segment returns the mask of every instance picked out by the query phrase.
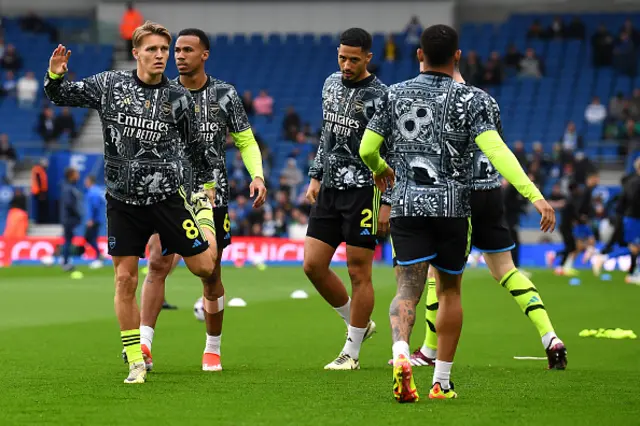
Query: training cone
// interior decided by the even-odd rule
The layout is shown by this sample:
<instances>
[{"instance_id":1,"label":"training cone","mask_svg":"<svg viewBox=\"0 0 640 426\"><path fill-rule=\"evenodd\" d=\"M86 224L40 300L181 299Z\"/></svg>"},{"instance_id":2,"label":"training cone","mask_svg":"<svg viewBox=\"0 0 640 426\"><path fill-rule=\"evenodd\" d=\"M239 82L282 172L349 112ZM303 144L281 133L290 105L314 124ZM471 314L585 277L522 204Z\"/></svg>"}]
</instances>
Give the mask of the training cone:
<instances>
[{"instance_id":1,"label":"training cone","mask_svg":"<svg viewBox=\"0 0 640 426\"><path fill-rule=\"evenodd\" d=\"M303 290L297 290L293 292L290 297L293 299L308 299L309 295Z\"/></svg>"},{"instance_id":2,"label":"training cone","mask_svg":"<svg viewBox=\"0 0 640 426\"><path fill-rule=\"evenodd\" d=\"M581 280L578 278L572 278L569 280L569 284L572 286L577 286L581 284Z\"/></svg>"},{"instance_id":3,"label":"training cone","mask_svg":"<svg viewBox=\"0 0 640 426\"><path fill-rule=\"evenodd\" d=\"M610 281L612 280L612 276L610 274L604 273L606 274L602 274L600 277L602 281Z\"/></svg>"},{"instance_id":4,"label":"training cone","mask_svg":"<svg viewBox=\"0 0 640 426\"><path fill-rule=\"evenodd\" d=\"M248 305L247 304L243 299L239 298L233 298L228 302L228 306L231 307L245 307Z\"/></svg>"}]
</instances>

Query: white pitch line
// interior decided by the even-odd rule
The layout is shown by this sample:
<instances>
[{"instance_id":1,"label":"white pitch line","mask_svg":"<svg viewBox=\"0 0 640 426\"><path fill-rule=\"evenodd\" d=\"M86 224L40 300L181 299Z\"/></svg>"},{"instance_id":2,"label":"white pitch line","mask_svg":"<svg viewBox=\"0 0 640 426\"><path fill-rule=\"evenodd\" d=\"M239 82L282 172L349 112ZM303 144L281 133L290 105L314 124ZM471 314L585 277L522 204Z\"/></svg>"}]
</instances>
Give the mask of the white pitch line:
<instances>
[{"instance_id":1,"label":"white pitch line","mask_svg":"<svg viewBox=\"0 0 640 426\"><path fill-rule=\"evenodd\" d=\"M547 358L545 357L541 357L523 356L514 356L514 359L519 360L547 360Z\"/></svg>"}]
</instances>

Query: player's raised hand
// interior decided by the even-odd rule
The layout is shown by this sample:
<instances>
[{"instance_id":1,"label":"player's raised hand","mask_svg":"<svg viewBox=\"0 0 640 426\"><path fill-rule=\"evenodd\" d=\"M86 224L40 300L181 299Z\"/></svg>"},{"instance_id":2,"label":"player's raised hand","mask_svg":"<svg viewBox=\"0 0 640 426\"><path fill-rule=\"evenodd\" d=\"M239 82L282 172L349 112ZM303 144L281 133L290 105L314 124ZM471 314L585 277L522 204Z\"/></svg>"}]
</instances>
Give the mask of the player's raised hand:
<instances>
[{"instance_id":1,"label":"player's raised hand","mask_svg":"<svg viewBox=\"0 0 640 426\"><path fill-rule=\"evenodd\" d=\"M381 204L380 206L378 218L378 230L377 235L381 237L385 237L389 234L390 226L390 221L391 205Z\"/></svg>"},{"instance_id":2,"label":"player's raised hand","mask_svg":"<svg viewBox=\"0 0 640 426\"><path fill-rule=\"evenodd\" d=\"M540 223L540 229L544 232L552 232L555 228L556 222L555 211L549 204L546 200L542 199L537 201L533 203L536 210L540 213L542 217Z\"/></svg>"},{"instance_id":3,"label":"player's raised hand","mask_svg":"<svg viewBox=\"0 0 640 426\"><path fill-rule=\"evenodd\" d=\"M57 48L53 52L51 58L50 57L49 69L52 73L60 75L65 74L68 70L68 64L69 58L71 54L71 50L67 51L65 46L59 44Z\"/></svg>"},{"instance_id":4,"label":"player's raised hand","mask_svg":"<svg viewBox=\"0 0 640 426\"><path fill-rule=\"evenodd\" d=\"M321 184L319 180L312 178L311 179L306 194L306 198L311 204L315 204L319 193Z\"/></svg>"},{"instance_id":5,"label":"player's raised hand","mask_svg":"<svg viewBox=\"0 0 640 426\"><path fill-rule=\"evenodd\" d=\"M382 173L374 176L374 180L375 184L381 192L385 192L387 188L393 188L395 181L395 172L391 167L387 167Z\"/></svg>"},{"instance_id":6,"label":"player's raised hand","mask_svg":"<svg viewBox=\"0 0 640 426\"><path fill-rule=\"evenodd\" d=\"M257 191L257 195L253 203L253 208L259 208L265 203L267 194L267 189L264 182L261 177L254 178L249 187L250 191L250 197L253 198Z\"/></svg>"}]
</instances>

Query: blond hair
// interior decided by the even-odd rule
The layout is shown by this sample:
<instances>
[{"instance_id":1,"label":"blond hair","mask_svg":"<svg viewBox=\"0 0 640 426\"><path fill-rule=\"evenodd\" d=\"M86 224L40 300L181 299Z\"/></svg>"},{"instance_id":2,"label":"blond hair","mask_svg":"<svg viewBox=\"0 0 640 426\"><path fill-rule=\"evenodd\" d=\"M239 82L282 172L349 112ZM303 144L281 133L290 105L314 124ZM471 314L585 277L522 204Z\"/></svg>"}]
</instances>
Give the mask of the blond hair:
<instances>
[{"instance_id":1,"label":"blond hair","mask_svg":"<svg viewBox=\"0 0 640 426\"><path fill-rule=\"evenodd\" d=\"M161 25L157 23L150 21L146 21L144 24L136 28L133 33L132 38L133 48L139 48L143 40L146 36L153 35L159 35L165 37L169 45L170 43L171 45L172 37L168 29Z\"/></svg>"}]
</instances>

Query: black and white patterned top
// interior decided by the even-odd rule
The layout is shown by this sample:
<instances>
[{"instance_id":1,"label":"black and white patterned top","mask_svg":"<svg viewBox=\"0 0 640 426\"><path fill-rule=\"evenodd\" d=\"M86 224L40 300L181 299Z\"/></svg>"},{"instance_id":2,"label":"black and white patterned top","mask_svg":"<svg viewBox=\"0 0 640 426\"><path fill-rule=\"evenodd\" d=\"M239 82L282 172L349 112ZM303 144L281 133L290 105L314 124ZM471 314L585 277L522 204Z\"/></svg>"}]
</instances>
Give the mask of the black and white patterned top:
<instances>
[{"instance_id":1,"label":"black and white patterned top","mask_svg":"<svg viewBox=\"0 0 640 426\"><path fill-rule=\"evenodd\" d=\"M374 115L380 104L381 97L387 93L388 88L374 75L355 83L343 80L341 72L337 72L327 77L322 91L323 127L317 154L309 173L310 177L321 181L323 186L343 190L367 187L374 185L372 173L359 156L360 143L369 121ZM390 204L389 193L382 195L382 203ZM382 155L386 157L386 146L383 146Z\"/></svg>"},{"instance_id":2,"label":"black and white patterned top","mask_svg":"<svg viewBox=\"0 0 640 426\"><path fill-rule=\"evenodd\" d=\"M474 191L486 191L501 188L501 178L500 174L479 147L475 143L471 145L473 168L473 172L472 187ZM490 111L490 115L495 125L497 131L504 140L501 118L500 109L496 100L487 93L480 89L473 86L468 86L481 97L484 97L488 103L487 107Z\"/></svg>"},{"instance_id":3,"label":"black and white patterned top","mask_svg":"<svg viewBox=\"0 0 640 426\"><path fill-rule=\"evenodd\" d=\"M150 205L161 201L178 192L182 185L189 190L192 186L214 181L213 170L206 147L199 131L200 124L195 112L194 101L188 90L163 76L162 82L156 85L148 85L141 81L135 71L107 71L76 82L45 77L45 91L50 100L57 105L97 109L102 122L104 145L104 173L107 193L115 199L132 205Z\"/></svg>"},{"instance_id":4,"label":"black and white patterned top","mask_svg":"<svg viewBox=\"0 0 640 426\"><path fill-rule=\"evenodd\" d=\"M216 207L223 207L228 205L229 197L229 189L226 165L225 148L227 132L237 133L250 129L250 124L242 102L234 86L221 80L208 76L207 84L200 89L190 91L195 101L195 110L200 120L200 130L207 147L210 157L213 162L213 171L216 184L216 196L215 203ZM179 83L179 77L174 80Z\"/></svg>"},{"instance_id":5,"label":"black and white patterned top","mask_svg":"<svg viewBox=\"0 0 640 426\"><path fill-rule=\"evenodd\" d=\"M392 208L391 217L416 216L433 217L467 217L471 215L469 202L472 176L472 158L470 150L476 137L486 131L496 129L487 106L487 100L467 86L456 82L449 75L429 72L421 74L413 79L391 86L387 96L383 97L382 104L367 127L384 137L390 145L391 151L390 165L396 172L396 183L392 193Z\"/></svg>"}]
</instances>

